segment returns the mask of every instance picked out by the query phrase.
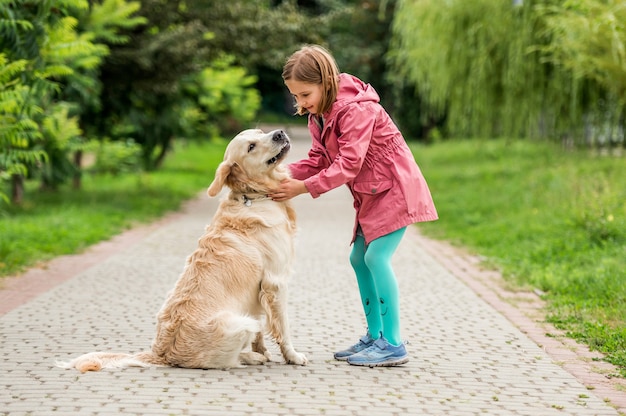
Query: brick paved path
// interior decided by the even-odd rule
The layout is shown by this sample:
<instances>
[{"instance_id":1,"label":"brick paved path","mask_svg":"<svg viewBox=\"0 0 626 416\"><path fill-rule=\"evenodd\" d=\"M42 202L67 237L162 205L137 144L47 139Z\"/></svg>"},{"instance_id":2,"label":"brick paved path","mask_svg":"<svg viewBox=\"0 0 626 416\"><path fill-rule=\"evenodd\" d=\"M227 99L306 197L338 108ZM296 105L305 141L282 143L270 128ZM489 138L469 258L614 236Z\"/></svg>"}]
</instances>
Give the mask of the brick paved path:
<instances>
[{"instance_id":1,"label":"brick paved path","mask_svg":"<svg viewBox=\"0 0 626 416\"><path fill-rule=\"evenodd\" d=\"M79 263L65 271L65 281L33 298L18 299L0 319L0 415L452 415L619 415L617 411L566 371L541 348L424 250L423 241L413 229L408 232L394 259L400 286L403 337L409 340L410 364L395 368L361 368L332 360L332 352L353 343L365 330L356 284L348 259L353 214L350 195L342 188L315 200L303 195L294 200L299 219L296 268L290 287L290 317L296 350L306 353L310 362L305 368L281 364L278 348L271 346L275 361L264 366L230 370L193 370L173 368L122 369L83 374L54 367L54 361L97 350L134 352L148 348L154 332L155 314L180 273L187 255L191 252L218 203L204 196L186 205L182 212L147 229L101 255L96 262ZM296 141L292 158L304 155L308 141Z\"/></svg>"}]
</instances>

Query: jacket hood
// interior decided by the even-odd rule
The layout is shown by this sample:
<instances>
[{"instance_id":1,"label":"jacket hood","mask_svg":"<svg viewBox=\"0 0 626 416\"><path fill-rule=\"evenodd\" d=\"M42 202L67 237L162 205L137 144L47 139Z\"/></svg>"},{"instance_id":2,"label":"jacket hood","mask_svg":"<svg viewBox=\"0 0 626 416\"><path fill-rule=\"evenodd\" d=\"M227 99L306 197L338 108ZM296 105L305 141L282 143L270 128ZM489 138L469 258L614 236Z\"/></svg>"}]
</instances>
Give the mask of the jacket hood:
<instances>
[{"instance_id":1,"label":"jacket hood","mask_svg":"<svg viewBox=\"0 0 626 416\"><path fill-rule=\"evenodd\" d=\"M325 118L333 115L346 105L357 102L363 102L367 101L377 103L380 101L379 95L371 85L365 83L353 75L343 73L340 74L339 89L336 100L329 111L323 115Z\"/></svg>"}]
</instances>

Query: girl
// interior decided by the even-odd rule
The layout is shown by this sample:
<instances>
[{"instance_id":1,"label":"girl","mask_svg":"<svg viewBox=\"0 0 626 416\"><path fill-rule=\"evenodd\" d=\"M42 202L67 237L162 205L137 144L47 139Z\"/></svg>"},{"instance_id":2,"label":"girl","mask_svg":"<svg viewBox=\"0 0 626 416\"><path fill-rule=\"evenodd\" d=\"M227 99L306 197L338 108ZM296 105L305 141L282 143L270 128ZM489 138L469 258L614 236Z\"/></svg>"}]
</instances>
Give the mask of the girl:
<instances>
[{"instance_id":1,"label":"girl","mask_svg":"<svg viewBox=\"0 0 626 416\"><path fill-rule=\"evenodd\" d=\"M289 165L292 178L286 180L270 195L274 200L283 201L308 192L314 198L345 183L353 194L356 213L350 261L355 272L368 328L367 333L354 345L333 355L338 360L347 360L348 364L364 366L396 366L408 362L408 357L400 332L399 300L398 285L391 264L391 259L408 225L416 222L436 220L438 216L426 182L399 130L379 102L379 97L373 88L352 75L340 73L333 57L326 49L316 45L308 45L295 52L286 62L281 76L295 100L298 115L308 114L308 126L312 139L312 145L307 158Z\"/></svg>"}]
</instances>

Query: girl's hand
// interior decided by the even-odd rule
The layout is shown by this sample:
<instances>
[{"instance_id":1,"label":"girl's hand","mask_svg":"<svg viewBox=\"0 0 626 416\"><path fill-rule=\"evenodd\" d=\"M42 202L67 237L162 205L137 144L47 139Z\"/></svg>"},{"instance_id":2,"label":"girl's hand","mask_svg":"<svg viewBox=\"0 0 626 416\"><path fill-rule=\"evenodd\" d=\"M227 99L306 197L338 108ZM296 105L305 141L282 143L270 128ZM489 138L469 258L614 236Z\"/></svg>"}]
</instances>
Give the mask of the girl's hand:
<instances>
[{"instance_id":1,"label":"girl's hand","mask_svg":"<svg viewBox=\"0 0 626 416\"><path fill-rule=\"evenodd\" d=\"M289 178L282 181L279 187L273 190L269 195L270 198L275 201L285 201L290 199L300 194L307 193L308 191L303 181L298 180L291 178Z\"/></svg>"}]
</instances>

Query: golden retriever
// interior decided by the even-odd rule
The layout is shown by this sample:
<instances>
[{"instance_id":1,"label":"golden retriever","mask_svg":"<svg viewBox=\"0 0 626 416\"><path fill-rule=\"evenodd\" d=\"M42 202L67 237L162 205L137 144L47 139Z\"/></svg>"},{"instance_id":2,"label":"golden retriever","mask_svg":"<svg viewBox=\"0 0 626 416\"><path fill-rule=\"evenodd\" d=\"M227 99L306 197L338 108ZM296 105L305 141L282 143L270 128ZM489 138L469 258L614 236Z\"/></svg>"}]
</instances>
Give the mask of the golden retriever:
<instances>
[{"instance_id":1,"label":"golden retriever","mask_svg":"<svg viewBox=\"0 0 626 416\"><path fill-rule=\"evenodd\" d=\"M217 168L215 178L208 189L208 195L215 198L225 185L231 190L222 200L204 235L199 240L197 249L188 257L184 270L157 315L156 335L150 350L133 354L97 352L85 354L70 361L57 363L59 367L77 369L82 372L118 367L137 366L173 366L189 368L229 368L262 364L272 358L264 344L263 334L266 330L278 345L285 361L290 364L307 365L306 356L294 350L290 339L287 314L287 285L294 253L295 213L289 202L275 202L266 195L288 176L288 171L281 163L290 148L290 139L281 129L267 133L253 128L239 133L228 145L223 160Z\"/></svg>"}]
</instances>

